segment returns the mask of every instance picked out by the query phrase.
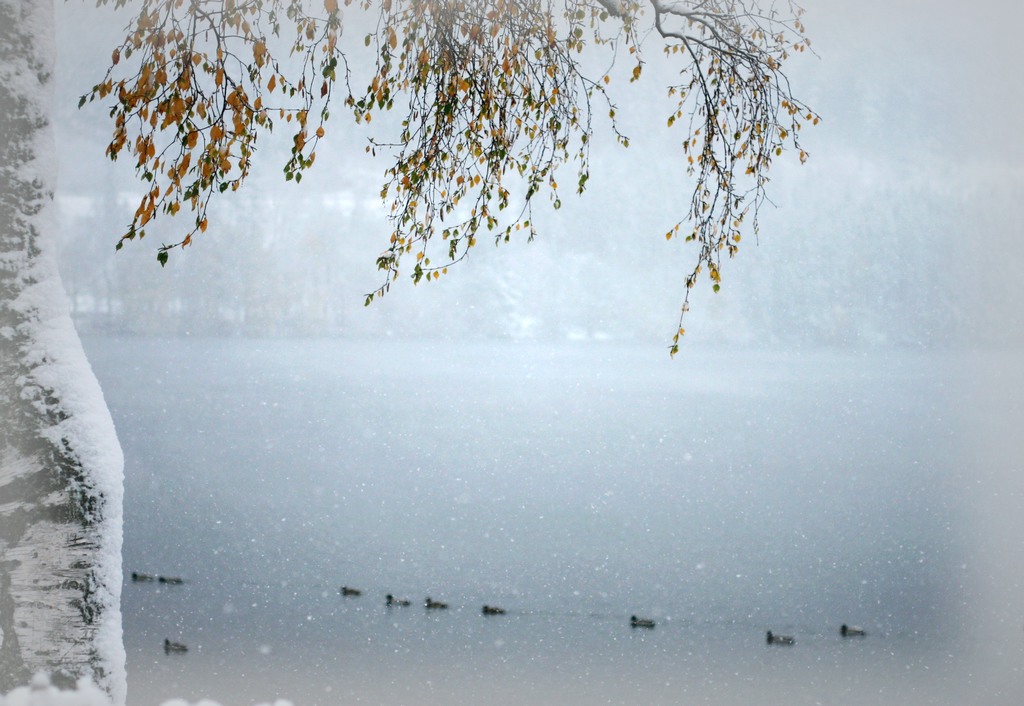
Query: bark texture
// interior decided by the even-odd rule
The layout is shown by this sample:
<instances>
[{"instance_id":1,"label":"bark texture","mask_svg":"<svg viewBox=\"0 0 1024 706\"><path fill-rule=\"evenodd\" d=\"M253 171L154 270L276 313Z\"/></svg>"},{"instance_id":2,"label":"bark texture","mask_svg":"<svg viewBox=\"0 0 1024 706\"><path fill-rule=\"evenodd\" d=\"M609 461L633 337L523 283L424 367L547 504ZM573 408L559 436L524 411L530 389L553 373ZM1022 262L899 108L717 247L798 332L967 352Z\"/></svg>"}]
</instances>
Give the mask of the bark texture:
<instances>
[{"instance_id":1,"label":"bark texture","mask_svg":"<svg viewBox=\"0 0 1024 706\"><path fill-rule=\"evenodd\" d=\"M59 686L87 675L108 691L116 702L125 701L124 652L120 634L121 458L110 416L74 329L56 266L53 202L56 157L49 118L54 45L52 0L0 0L0 694L27 683L34 672L48 671Z\"/></svg>"}]
</instances>

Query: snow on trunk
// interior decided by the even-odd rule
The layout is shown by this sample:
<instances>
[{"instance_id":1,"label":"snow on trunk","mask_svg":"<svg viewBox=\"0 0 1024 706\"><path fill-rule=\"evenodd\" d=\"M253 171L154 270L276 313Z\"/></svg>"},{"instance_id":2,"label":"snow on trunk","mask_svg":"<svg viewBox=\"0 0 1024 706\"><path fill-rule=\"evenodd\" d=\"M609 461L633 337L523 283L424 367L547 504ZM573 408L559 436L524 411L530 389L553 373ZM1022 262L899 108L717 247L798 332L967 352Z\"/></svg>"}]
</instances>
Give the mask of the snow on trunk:
<instances>
[{"instance_id":1,"label":"snow on trunk","mask_svg":"<svg viewBox=\"0 0 1024 706\"><path fill-rule=\"evenodd\" d=\"M70 684L80 676L92 677L119 704L125 700L124 654L120 614L123 459L108 409L73 326L56 264L53 201L56 158L50 121L55 32L52 0L0 0L0 693L28 683L35 671L52 672L55 684Z\"/></svg>"}]
</instances>

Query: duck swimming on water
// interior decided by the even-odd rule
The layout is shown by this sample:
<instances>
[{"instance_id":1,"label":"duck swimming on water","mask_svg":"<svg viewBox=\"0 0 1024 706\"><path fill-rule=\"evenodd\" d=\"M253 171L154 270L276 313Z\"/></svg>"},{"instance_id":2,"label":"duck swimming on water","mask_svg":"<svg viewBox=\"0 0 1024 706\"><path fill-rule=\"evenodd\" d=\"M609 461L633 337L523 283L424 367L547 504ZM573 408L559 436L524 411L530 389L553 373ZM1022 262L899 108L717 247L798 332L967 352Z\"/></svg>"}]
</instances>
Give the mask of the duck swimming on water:
<instances>
[{"instance_id":1,"label":"duck swimming on water","mask_svg":"<svg viewBox=\"0 0 1024 706\"><path fill-rule=\"evenodd\" d=\"M169 639L165 638L164 647L165 654L176 653L184 653L188 651L188 647L182 643L170 641Z\"/></svg>"},{"instance_id":2,"label":"duck swimming on water","mask_svg":"<svg viewBox=\"0 0 1024 706\"><path fill-rule=\"evenodd\" d=\"M790 646L795 644L795 638L791 636L781 635L776 635L770 630L767 631L766 640L768 645L777 645Z\"/></svg>"},{"instance_id":3,"label":"duck swimming on water","mask_svg":"<svg viewBox=\"0 0 1024 706\"><path fill-rule=\"evenodd\" d=\"M655 621L651 619L639 618L633 614L630 619L630 624L632 628L640 628L653 629L655 626Z\"/></svg>"}]
</instances>

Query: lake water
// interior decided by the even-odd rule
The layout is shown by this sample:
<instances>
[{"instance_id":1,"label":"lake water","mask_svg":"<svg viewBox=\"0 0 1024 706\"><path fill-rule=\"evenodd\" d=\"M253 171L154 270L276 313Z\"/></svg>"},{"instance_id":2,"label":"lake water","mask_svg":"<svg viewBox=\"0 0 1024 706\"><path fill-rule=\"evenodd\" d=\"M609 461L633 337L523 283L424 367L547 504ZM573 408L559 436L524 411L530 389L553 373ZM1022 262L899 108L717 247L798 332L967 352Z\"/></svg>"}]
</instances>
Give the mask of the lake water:
<instances>
[{"instance_id":1,"label":"lake water","mask_svg":"<svg viewBox=\"0 0 1024 706\"><path fill-rule=\"evenodd\" d=\"M125 570L184 577L184 586L125 582L123 602L130 705L143 706L173 697L210 698L232 705L287 698L299 706L323 704L733 704L769 699L801 704L1022 703L1024 657L1021 602L992 609L989 587L994 582L1023 598L1013 582L993 579L1004 555L991 547L1020 544L1020 537L990 537L975 471L961 365L954 357L911 353L685 351L676 361L655 345L94 339L84 341L112 411L126 457ZM797 636L793 648L766 646L767 629ZM837 630L845 622L867 628L867 638L842 640ZM658 620L655 630L630 629L631 613ZM165 637L189 644L188 654L163 654ZM413 600L410 608L385 608L385 593ZM425 611L427 595L450 603L449 611ZM505 607L505 616L481 616L484 603ZM363 590L360 597L342 598L343 583Z\"/></svg>"}]
</instances>

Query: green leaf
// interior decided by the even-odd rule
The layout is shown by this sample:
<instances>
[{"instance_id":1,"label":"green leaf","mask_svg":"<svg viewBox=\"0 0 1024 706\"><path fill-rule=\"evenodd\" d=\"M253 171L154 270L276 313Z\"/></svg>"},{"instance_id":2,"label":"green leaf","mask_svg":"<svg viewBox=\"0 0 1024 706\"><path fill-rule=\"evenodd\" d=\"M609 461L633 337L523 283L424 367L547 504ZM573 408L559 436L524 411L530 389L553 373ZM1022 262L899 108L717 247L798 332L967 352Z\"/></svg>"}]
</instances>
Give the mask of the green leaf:
<instances>
[{"instance_id":1,"label":"green leaf","mask_svg":"<svg viewBox=\"0 0 1024 706\"><path fill-rule=\"evenodd\" d=\"M157 254L157 259L161 266L165 266L168 260L168 253L165 249Z\"/></svg>"}]
</instances>

